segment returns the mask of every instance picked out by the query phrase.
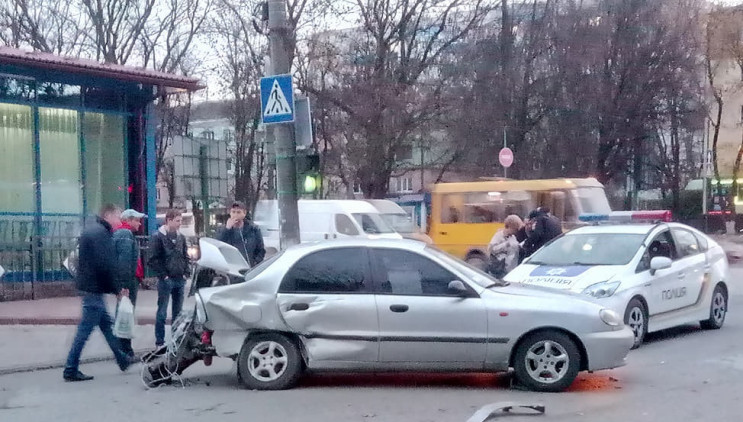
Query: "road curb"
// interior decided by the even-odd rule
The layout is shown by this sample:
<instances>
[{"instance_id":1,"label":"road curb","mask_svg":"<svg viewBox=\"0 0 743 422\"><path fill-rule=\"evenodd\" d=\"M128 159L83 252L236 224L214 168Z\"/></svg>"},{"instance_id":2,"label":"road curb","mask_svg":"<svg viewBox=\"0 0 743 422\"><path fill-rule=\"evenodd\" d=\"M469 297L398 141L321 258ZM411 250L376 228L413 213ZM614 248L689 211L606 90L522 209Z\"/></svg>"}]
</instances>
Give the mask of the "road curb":
<instances>
[{"instance_id":1,"label":"road curb","mask_svg":"<svg viewBox=\"0 0 743 422\"><path fill-rule=\"evenodd\" d=\"M50 363L43 363L27 365L23 365L9 368L0 368L0 376L10 375L12 374L34 372L55 369L64 368L66 364L66 361L58 361ZM80 359L80 365L109 361L113 361L114 359L113 355L109 355L105 356L99 356ZM152 350L150 349L142 349L135 352L138 357Z\"/></svg>"},{"instance_id":2,"label":"road curb","mask_svg":"<svg viewBox=\"0 0 743 422\"><path fill-rule=\"evenodd\" d=\"M32 318L24 317L18 318L4 317L0 317L0 326L15 325L70 325L75 326L79 324L79 318L70 318L66 317L54 318ZM137 318L137 325L155 325L156 322L154 318ZM171 323L170 319L166 320L166 325L172 324Z\"/></svg>"}]
</instances>

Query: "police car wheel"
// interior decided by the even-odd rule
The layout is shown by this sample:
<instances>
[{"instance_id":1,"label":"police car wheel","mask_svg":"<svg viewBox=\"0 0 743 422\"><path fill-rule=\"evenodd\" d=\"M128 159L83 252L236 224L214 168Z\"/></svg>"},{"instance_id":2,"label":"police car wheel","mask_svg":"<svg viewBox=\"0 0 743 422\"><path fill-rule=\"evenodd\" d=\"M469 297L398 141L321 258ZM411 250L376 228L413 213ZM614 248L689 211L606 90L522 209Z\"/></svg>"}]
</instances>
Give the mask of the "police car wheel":
<instances>
[{"instance_id":1,"label":"police car wheel","mask_svg":"<svg viewBox=\"0 0 743 422\"><path fill-rule=\"evenodd\" d=\"M725 289L718 283L713 292L710 307L710 319L699 322L703 329L720 329L723 325L726 317L728 298Z\"/></svg>"},{"instance_id":2,"label":"police car wheel","mask_svg":"<svg viewBox=\"0 0 743 422\"><path fill-rule=\"evenodd\" d=\"M515 351L513 360L514 374L519 383L530 390L540 392L561 392L568 388L573 382L578 374L581 364L581 355L577 346L571 338L563 333L555 331L540 331L528 335L520 341Z\"/></svg>"},{"instance_id":3,"label":"police car wheel","mask_svg":"<svg viewBox=\"0 0 743 422\"><path fill-rule=\"evenodd\" d=\"M633 298L629 303L626 309L624 319L625 324L633 330L635 340L632 349L636 349L641 346L647 333L648 327L648 312L642 301L637 298Z\"/></svg>"}]
</instances>

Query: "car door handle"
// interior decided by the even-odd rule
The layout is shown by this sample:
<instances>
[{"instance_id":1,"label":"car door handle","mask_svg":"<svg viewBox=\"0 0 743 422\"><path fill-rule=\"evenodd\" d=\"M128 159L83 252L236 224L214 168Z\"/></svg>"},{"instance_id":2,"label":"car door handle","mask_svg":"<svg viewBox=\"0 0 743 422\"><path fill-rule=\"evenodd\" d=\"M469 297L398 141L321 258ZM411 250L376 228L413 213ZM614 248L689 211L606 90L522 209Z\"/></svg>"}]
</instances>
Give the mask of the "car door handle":
<instances>
[{"instance_id":1,"label":"car door handle","mask_svg":"<svg viewBox=\"0 0 743 422\"><path fill-rule=\"evenodd\" d=\"M392 304L394 305L390 305L390 309L392 312L401 313L408 311L409 307L408 305L400 304Z\"/></svg>"},{"instance_id":2,"label":"car door handle","mask_svg":"<svg viewBox=\"0 0 743 422\"><path fill-rule=\"evenodd\" d=\"M678 275L678 279L684 279L686 276L686 274L684 273L679 273Z\"/></svg>"},{"instance_id":3,"label":"car door handle","mask_svg":"<svg viewBox=\"0 0 743 422\"><path fill-rule=\"evenodd\" d=\"M304 311L309 309L309 304L307 303L293 303L289 306L289 310L300 311Z\"/></svg>"},{"instance_id":4,"label":"car door handle","mask_svg":"<svg viewBox=\"0 0 743 422\"><path fill-rule=\"evenodd\" d=\"M447 232L442 232L444 231L438 233L441 235L446 235L449 233Z\"/></svg>"}]
</instances>

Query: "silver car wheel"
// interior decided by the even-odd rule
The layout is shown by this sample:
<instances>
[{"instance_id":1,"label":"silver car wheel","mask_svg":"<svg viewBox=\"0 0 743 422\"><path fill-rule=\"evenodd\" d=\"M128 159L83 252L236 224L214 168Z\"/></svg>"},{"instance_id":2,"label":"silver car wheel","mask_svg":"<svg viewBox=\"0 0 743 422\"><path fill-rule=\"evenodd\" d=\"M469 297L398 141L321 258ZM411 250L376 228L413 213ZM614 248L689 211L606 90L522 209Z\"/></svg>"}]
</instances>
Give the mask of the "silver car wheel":
<instances>
[{"instance_id":1,"label":"silver car wheel","mask_svg":"<svg viewBox=\"0 0 743 422\"><path fill-rule=\"evenodd\" d=\"M630 311L628 321L628 326L632 329L636 343L642 338L644 334L644 330L645 320L643 310L638 307L633 307Z\"/></svg>"},{"instance_id":2,"label":"silver car wheel","mask_svg":"<svg viewBox=\"0 0 743 422\"><path fill-rule=\"evenodd\" d=\"M280 378L286 370L288 361L286 349L279 343L272 341L265 341L255 345L251 351L248 360L248 368L251 376L257 380L265 382L274 381Z\"/></svg>"},{"instance_id":3,"label":"silver car wheel","mask_svg":"<svg viewBox=\"0 0 743 422\"><path fill-rule=\"evenodd\" d=\"M527 371L530 377L536 381L547 384L555 383L561 380L569 370L570 360L567 350L560 344L553 341L546 340L535 343L531 346L526 354L525 361Z\"/></svg>"},{"instance_id":4,"label":"silver car wheel","mask_svg":"<svg viewBox=\"0 0 743 422\"><path fill-rule=\"evenodd\" d=\"M712 316L716 324L722 325L726 315L726 301L724 296L721 291L716 291L713 297L712 302Z\"/></svg>"}]
</instances>

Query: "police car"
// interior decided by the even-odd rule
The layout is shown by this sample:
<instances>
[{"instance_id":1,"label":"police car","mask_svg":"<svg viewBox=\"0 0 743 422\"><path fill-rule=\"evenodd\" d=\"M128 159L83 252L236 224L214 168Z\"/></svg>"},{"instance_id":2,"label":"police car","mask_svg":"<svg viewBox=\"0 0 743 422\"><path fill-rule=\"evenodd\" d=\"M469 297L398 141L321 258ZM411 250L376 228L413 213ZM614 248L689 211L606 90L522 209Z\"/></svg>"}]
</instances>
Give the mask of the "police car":
<instances>
[{"instance_id":1,"label":"police car","mask_svg":"<svg viewBox=\"0 0 743 422\"><path fill-rule=\"evenodd\" d=\"M720 245L701 232L685 225L671 222L671 211L646 211L642 212L616 212L606 215L588 214L579 216L581 221L592 224L572 230L544 246L506 276L505 281L535 285L549 288L566 290L592 297L598 303L623 315L626 324L632 328L635 336L634 348L639 348L648 332L653 332L684 324L700 322L704 329L718 329L722 327L727 313L729 272L726 254Z\"/></svg>"}]
</instances>

